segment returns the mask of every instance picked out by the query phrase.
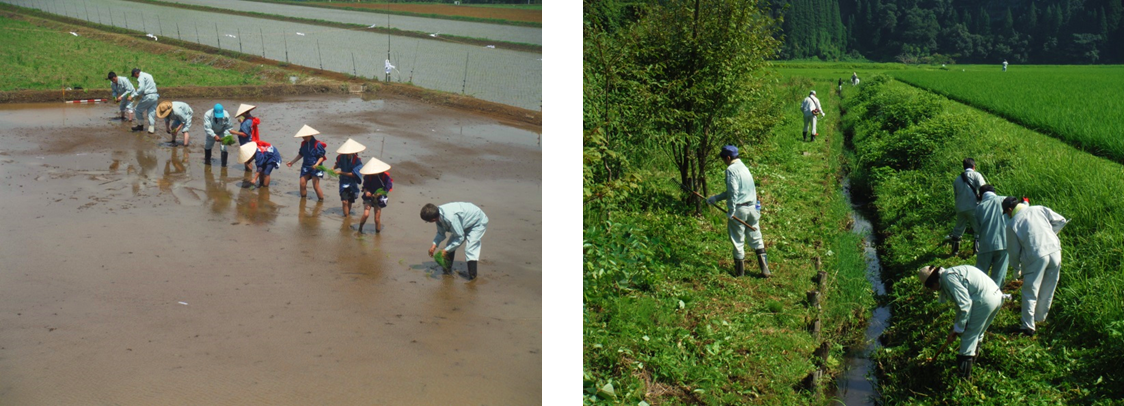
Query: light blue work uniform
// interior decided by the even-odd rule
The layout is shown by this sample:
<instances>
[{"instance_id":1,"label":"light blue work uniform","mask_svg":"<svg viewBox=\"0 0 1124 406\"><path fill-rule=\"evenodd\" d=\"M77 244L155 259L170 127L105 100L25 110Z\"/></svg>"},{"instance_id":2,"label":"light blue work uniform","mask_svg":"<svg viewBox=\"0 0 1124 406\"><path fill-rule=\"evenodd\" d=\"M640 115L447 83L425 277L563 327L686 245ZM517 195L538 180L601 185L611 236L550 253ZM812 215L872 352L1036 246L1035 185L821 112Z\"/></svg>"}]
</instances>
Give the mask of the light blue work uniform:
<instances>
[{"instance_id":1,"label":"light blue work uniform","mask_svg":"<svg viewBox=\"0 0 1124 406\"><path fill-rule=\"evenodd\" d=\"M134 100L136 104L136 114L144 114L147 118L148 127L154 127L155 123L155 112L159 97L156 85L152 76L144 71L138 73L138 83L134 93Z\"/></svg>"},{"instance_id":2,"label":"light blue work uniform","mask_svg":"<svg viewBox=\"0 0 1124 406\"><path fill-rule=\"evenodd\" d=\"M1008 266L1007 237L1006 229L1007 219L1002 211L1002 201L1006 198L989 191L985 193L980 203L975 209L973 228L977 232L976 239L979 243L979 251L977 255L976 267L992 277L993 281L1001 288L1004 284Z\"/></svg>"},{"instance_id":3,"label":"light blue work uniform","mask_svg":"<svg viewBox=\"0 0 1124 406\"><path fill-rule=\"evenodd\" d=\"M750 245L755 249L765 249L759 224L760 214L756 207L757 198L754 180L748 169L740 159L734 159L725 171L726 177L726 191L713 197L715 201L726 200L728 222L727 220L728 234L733 244L733 254L735 260L743 260L745 255L744 250L746 231L746 226L734 219L735 216L757 229L748 231Z\"/></svg>"},{"instance_id":4,"label":"light blue work uniform","mask_svg":"<svg viewBox=\"0 0 1124 406\"><path fill-rule=\"evenodd\" d=\"M444 250L452 257L457 249L463 244L467 261L478 261L481 247L481 238L485 234L488 223L488 218L482 210L474 204L465 202L446 203L438 207L440 216L436 222L437 232L433 244L438 245L445 239L447 233L451 234Z\"/></svg>"},{"instance_id":5,"label":"light blue work uniform","mask_svg":"<svg viewBox=\"0 0 1124 406\"><path fill-rule=\"evenodd\" d=\"M957 222L950 236L954 239L960 238L963 234L968 225L974 224L975 209L978 203L976 196L976 192L981 186L988 184L982 175L970 168L964 170L963 174L956 177L953 181L953 186L955 198ZM967 184L963 179L967 177Z\"/></svg>"},{"instance_id":6,"label":"light blue work uniform","mask_svg":"<svg viewBox=\"0 0 1124 406\"><path fill-rule=\"evenodd\" d=\"M187 103L176 101L172 101L172 111L165 119L165 123L166 125L170 123L173 130L182 124L183 128L180 131L184 133L188 133L190 128L193 114L193 111Z\"/></svg>"},{"instance_id":7,"label":"light blue work uniform","mask_svg":"<svg viewBox=\"0 0 1124 406\"><path fill-rule=\"evenodd\" d=\"M1061 251L1060 239L1056 236L1069 221L1045 206L1028 206L1024 204L1017 204L1007 227L1008 250L1012 267L1016 272L1021 269L1023 279L1022 292L1022 329L1035 330L1035 323L1044 321L1050 308L1060 275Z\"/></svg>"},{"instance_id":8,"label":"light blue work uniform","mask_svg":"<svg viewBox=\"0 0 1124 406\"><path fill-rule=\"evenodd\" d=\"M119 109L122 112L131 111L129 98L135 91L135 89L127 77L116 76L117 82L111 85L112 93L112 97L115 99L120 96Z\"/></svg>"},{"instance_id":9,"label":"light blue work uniform","mask_svg":"<svg viewBox=\"0 0 1124 406\"><path fill-rule=\"evenodd\" d=\"M952 301L957 306L957 313L954 319L953 330L961 336L960 355L974 356L985 331L992 323L1002 304L1002 298L1000 290L993 280L977 268L970 265L963 265L943 269L940 274L940 302Z\"/></svg>"},{"instance_id":10,"label":"light blue work uniform","mask_svg":"<svg viewBox=\"0 0 1124 406\"><path fill-rule=\"evenodd\" d=\"M224 117L220 118L214 117L214 109L206 111L203 118L203 124L206 135L204 149L211 150L215 142L214 138L217 134L220 138L230 135L229 131L234 127L229 112L224 112ZM225 145L220 145L220 150L225 152L227 150Z\"/></svg>"}]
</instances>

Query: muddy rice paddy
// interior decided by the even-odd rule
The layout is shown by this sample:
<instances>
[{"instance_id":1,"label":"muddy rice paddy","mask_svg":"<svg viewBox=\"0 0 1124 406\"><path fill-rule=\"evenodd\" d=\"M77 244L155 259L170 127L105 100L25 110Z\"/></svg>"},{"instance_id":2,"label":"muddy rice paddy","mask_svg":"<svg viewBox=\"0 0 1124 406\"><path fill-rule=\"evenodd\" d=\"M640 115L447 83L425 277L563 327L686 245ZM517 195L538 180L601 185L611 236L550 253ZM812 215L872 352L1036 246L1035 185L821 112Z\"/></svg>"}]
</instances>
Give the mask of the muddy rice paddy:
<instances>
[{"instance_id":1,"label":"muddy rice paddy","mask_svg":"<svg viewBox=\"0 0 1124 406\"><path fill-rule=\"evenodd\" d=\"M167 145L167 134L130 133L124 124L109 119L118 109L109 105L0 105L0 259L0 404L300 404L539 404L542 393L541 129L509 126L496 120L401 100L364 100L340 95L257 100L262 138L278 147L285 161L293 158L300 142L292 136L303 123L320 130L334 160L334 150L350 136L367 146L362 157L378 157L392 165L395 187L383 216L384 231L374 235L371 220L361 236L357 231L358 214L343 218L336 179L322 180L326 202L298 197L297 167L275 169L270 188L246 187L247 174L233 160L227 165L203 165L201 116L216 101L233 110L241 100L186 100L196 112L190 147ZM491 219L482 249L479 279L474 282L441 274L426 253L436 228L417 217L422 204L469 200L480 206ZM465 269L463 249L454 267Z\"/></svg>"}]
</instances>

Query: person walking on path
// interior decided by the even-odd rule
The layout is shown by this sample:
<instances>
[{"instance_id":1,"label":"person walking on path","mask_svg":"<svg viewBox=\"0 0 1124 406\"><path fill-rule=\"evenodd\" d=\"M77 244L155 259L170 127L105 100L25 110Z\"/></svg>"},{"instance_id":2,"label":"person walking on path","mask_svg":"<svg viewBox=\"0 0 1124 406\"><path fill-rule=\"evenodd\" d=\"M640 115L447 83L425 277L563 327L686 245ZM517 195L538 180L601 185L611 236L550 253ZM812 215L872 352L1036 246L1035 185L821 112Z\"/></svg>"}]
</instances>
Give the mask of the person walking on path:
<instances>
[{"instance_id":1,"label":"person walking on path","mask_svg":"<svg viewBox=\"0 0 1124 406\"><path fill-rule=\"evenodd\" d=\"M189 132L193 115L193 111L187 103L176 101L169 101L165 100L160 102L157 108L157 118L164 119L167 133L171 135L171 143L174 147L176 134L182 131L184 140L183 144L186 148L189 144Z\"/></svg>"},{"instance_id":2,"label":"person walking on path","mask_svg":"<svg viewBox=\"0 0 1124 406\"><path fill-rule=\"evenodd\" d=\"M326 160L326 143L316 140L314 136L321 133L308 125L304 125L296 134L295 138L303 138L297 156L291 161L287 162L287 166L290 167L298 160L304 159L300 168L299 181L299 191L302 199L306 197L307 193L307 181L312 180L314 190L316 194L318 201L324 201L324 196L320 186L320 179L324 176L323 171L315 168Z\"/></svg>"},{"instance_id":3,"label":"person walking on path","mask_svg":"<svg viewBox=\"0 0 1124 406\"><path fill-rule=\"evenodd\" d=\"M824 118L825 114L821 107L820 102L816 96L816 93L813 89L803 101L801 108L804 115L804 124L803 137L804 141L808 141L809 126L810 126L812 135L811 141L815 141L816 136L818 135L816 127L817 119L817 115Z\"/></svg>"},{"instance_id":4,"label":"person walking on path","mask_svg":"<svg viewBox=\"0 0 1124 406\"><path fill-rule=\"evenodd\" d=\"M381 218L381 209L387 206L388 200L388 193L392 188L392 183L388 171L391 166L375 158L370 158L368 162L361 168L360 172L364 177L362 189L362 198L364 205L364 211L360 219L359 230L361 234L365 223L372 210L374 211L374 221L377 233L381 232L382 227Z\"/></svg>"},{"instance_id":5,"label":"person walking on path","mask_svg":"<svg viewBox=\"0 0 1124 406\"><path fill-rule=\"evenodd\" d=\"M1012 196L1006 198L1002 203L1003 212L1010 217L1007 226L1007 246L1012 269L1021 273L1023 279L1022 292L1022 316L1021 329L1024 334L1032 336L1036 333L1036 324L1045 321L1050 308L1060 275L1061 253L1060 241L1057 235L1069 221L1045 206L1031 206Z\"/></svg>"},{"instance_id":6,"label":"person walking on path","mask_svg":"<svg viewBox=\"0 0 1124 406\"><path fill-rule=\"evenodd\" d=\"M851 83L853 86L857 86L857 83L858 85L860 81L857 75L857 72L853 72L852 78L851 79Z\"/></svg>"},{"instance_id":7,"label":"person walking on path","mask_svg":"<svg viewBox=\"0 0 1124 406\"><path fill-rule=\"evenodd\" d=\"M114 72L110 71L107 78L111 83L112 96L116 102L119 102L119 112L121 120L127 120L130 124L134 120L133 116L134 112L131 106L132 96L135 91L134 87L128 78L120 77Z\"/></svg>"},{"instance_id":8,"label":"person walking on path","mask_svg":"<svg viewBox=\"0 0 1124 406\"><path fill-rule=\"evenodd\" d=\"M727 204L727 222L728 234L733 246L733 253L736 276L744 276L744 247L747 233L750 245L754 248L758 258L758 263L763 277L771 276L767 263L766 251L759 225L760 214L757 205L757 196L753 178L747 167L740 161L737 146L727 145L722 148L719 156L727 166L725 173L726 191L707 198L707 204L714 204L718 201L725 200ZM753 227L749 230L738 219L743 221Z\"/></svg>"},{"instance_id":9,"label":"person walking on path","mask_svg":"<svg viewBox=\"0 0 1124 406\"><path fill-rule=\"evenodd\" d=\"M131 75L139 81L133 94L133 98L136 104L135 111L145 117L147 121L147 129L150 134L155 134L155 112L159 97L158 91L154 79L150 74L143 72L138 68L134 68ZM141 123L131 129L134 131L140 131L144 130L144 122Z\"/></svg>"},{"instance_id":10,"label":"person walking on path","mask_svg":"<svg viewBox=\"0 0 1124 406\"><path fill-rule=\"evenodd\" d=\"M253 165L257 170L250 175L254 185L258 187L269 187L271 174L272 170L279 168L282 160L280 153L269 143L262 141L245 143L240 148L240 161L249 164L252 160Z\"/></svg>"},{"instance_id":11,"label":"person walking on path","mask_svg":"<svg viewBox=\"0 0 1124 406\"><path fill-rule=\"evenodd\" d=\"M1002 68L1003 72L1005 72L1007 71L1008 63L1005 59L1002 64Z\"/></svg>"},{"instance_id":12,"label":"person walking on path","mask_svg":"<svg viewBox=\"0 0 1124 406\"><path fill-rule=\"evenodd\" d=\"M1006 277L1008 262L1006 223L1002 208L1002 202L1005 196L998 196L993 185L987 184L980 187L982 197L980 203L975 209L972 226L976 233L976 240L979 246L977 254L976 267L992 278L996 285L1002 289ZM1009 295L1004 295L1005 299L1009 299Z\"/></svg>"},{"instance_id":13,"label":"person walking on path","mask_svg":"<svg viewBox=\"0 0 1124 406\"><path fill-rule=\"evenodd\" d=\"M222 138L229 135L233 125L229 113L225 112L222 104L215 104L213 109L206 111L203 117L203 125L206 134L204 148L205 153L204 160L205 165L211 165L212 149L216 141L219 142L221 154L221 165L226 168L228 156L226 145L222 143Z\"/></svg>"},{"instance_id":14,"label":"person walking on path","mask_svg":"<svg viewBox=\"0 0 1124 406\"><path fill-rule=\"evenodd\" d=\"M953 180L956 213L957 221L949 237L952 244L952 255L958 255L962 235L968 226L975 223L975 210L980 200L979 188L987 184L985 178L975 170L976 165L974 159L966 158L963 162L964 171ZM979 233L978 229L973 228L973 233ZM974 250L978 253L978 246ZM976 244L979 240L977 235Z\"/></svg>"},{"instance_id":15,"label":"person walking on path","mask_svg":"<svg viewBox=\"0 0 1124 406\"><path fill-rule=\"evenodd\" d=\"M447 274L451 270L457 248L464 244L468 271L466 277L471 281L477 277L477 267L481 246L481 240L486 231L488 223L488 218L482 210L474 204L465 202L454 202L439 206L429 203L422 207L420 215L423 221L436 224L437 232L429 251L430 256L434 255L439 244L446 238L446 234L451 234L442 252L449 267L444 269Z\"/></svg>"},{"instance_id":16,"label":"person walking on path","mask_svg":"<svg viewBox=\"0 0 1124 406\"><path fill-rule=\"evenodd\" d=\"M1001 292L993 280L977 268L970 265L963 265L946 268L934 266L921 267L918 272L919 281L928 289L940 292L940 302L952 301L957 309L950 332L941 349L947 347L958 335L962 339L957 360L960 375L964 378L970 378L972 368L978 354L978 348L986 330L992 323L1002 304ZM937 354L927 360L931 362L940 353L939 349Z\"/></svg>"},{"instance_id":17,"label":"person walking on path","mask_svg":"<svg viewBox=\"0 0 1124 406\"><path fill-rule=\"evenodd\" d=\"M839 78L838 81L838 90L841 94L843 82L842 78Z\"/></svg>"},{"instance_id":18,"label":"person walking on path","mask_svg":"<svg viewBox=\"0 0 1124 406\"><path fill-rule=\"evenodd\" d=\"M362 175L360 171L363 165L362 160L358 157L358 153L364 151L366 147L350 138L337 150L337 157L333 169L340 178L339 194L341 198L344 217L349 217L352 205L359 195L362 181Z\"/></svg>"}]
</instances>

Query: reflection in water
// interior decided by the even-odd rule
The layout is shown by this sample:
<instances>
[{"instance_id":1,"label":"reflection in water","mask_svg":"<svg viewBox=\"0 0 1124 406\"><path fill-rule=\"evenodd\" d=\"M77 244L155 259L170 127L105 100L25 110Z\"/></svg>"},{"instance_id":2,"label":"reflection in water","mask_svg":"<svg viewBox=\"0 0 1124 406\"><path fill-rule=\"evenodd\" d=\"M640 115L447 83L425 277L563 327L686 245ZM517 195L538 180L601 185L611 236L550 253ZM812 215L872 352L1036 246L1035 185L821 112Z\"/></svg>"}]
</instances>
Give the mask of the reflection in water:
<instances>
[{"instance_id":1,"label":"reflection in water","mask_svg":"<svg viewBox=\"0 0 1124 406\"><path fill-rule=\"evenodd\" d=\"M316 231L319 227L319 220L323 205L323 200L317 200L310 212L306 210L307 203L309 199L303 198L299 200L298 221L302 229L306 231ZM303 233L301 234L305 236L311 236L311 234Z\"/></svg>"},{"instance_id":2,"label":"reflection in water","mask_svg":"<svg viewBox=\"0 0 1124 406\"><path fill-rule=\"evenodd\" d=\"M239 220L245 221L253 224L270 224L274 223L279 213L279 206L271 201L270 188L258 188L251 186L245 186L239 189L237 199L236 210ZM244 175L243 185L249 184L249 174Z\"/></svg>"},{"instance_id":3,"label":"reflection in water","mask_svg":"<svg viewBox=\"0 0 1124 406\"><path fill-rule=\"evenodd\" d=\"M211 203L211 209L213 213L220 214L226 211L230 206L233 194L227 188L227 167L222 167L219 175L216 181L212 165L204 165L204 173L205 191L207 198Z\"/></svg>"}]
</instances>

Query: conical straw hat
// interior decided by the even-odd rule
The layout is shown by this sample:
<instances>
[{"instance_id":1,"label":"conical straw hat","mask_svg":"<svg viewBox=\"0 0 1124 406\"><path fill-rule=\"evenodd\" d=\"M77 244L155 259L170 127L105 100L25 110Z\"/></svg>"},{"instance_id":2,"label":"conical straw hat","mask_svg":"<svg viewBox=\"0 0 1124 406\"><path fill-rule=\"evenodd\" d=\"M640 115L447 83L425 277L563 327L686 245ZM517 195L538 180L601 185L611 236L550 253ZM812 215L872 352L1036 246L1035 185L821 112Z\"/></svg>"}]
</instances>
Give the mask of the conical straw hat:
<instances>
[{"instance_id":1,"label":"conical straw hat","mask_svg":"<svg viewBox=\"0 0 1124 406\"><path fill-rule=\"evenodd\" d=\"M257 143L252 141L242 145L239 150L239 158L241 163L245 163L254 157L255 152L257 152Z\"/></svg>"},{"instance_id":2,"label":"conical straw hat","mask_svg":"<svg viewBox=\"0 0 1124 406\"><path fill-rule=\"evenodd\" d=\"M247 112L248 112L256 108L256 106L245 104L240 104L240 105L235 116L240 116Z\"/></svg>"},{"instance_id":3,"label":"conical straw hat","mask_svg":"<svg viewBox=\"0 0 1124 406\"><path fill-rule=\"evenodd\" d=\"M156 114L158 118L166 118L171 114L172 110L172 102L165 100L166 101L161 101L158 105L156 110Z\"/></svg>"},{"instance_id":4,"label":"conical straw hat","mask_svg":"<svg viewBox=\"0 0 1124 406\"><path fill-rule=\"evenodd\" d=\"M364 175L372 175L384 172L390 169L391 166L379 160L372 157L368 159L360 169L360 173Z\"/></svg>"},{"instance_id":5,"label":"conical straw hat","mask_svg":"<svg viewBox=\"0 0 1124 406\"><path fill-rule=\"evenodd\" d=\"M294 138L299 138L316 135L320 134L320 132L305 124L297 133Z\"/></svg>"},{"instance_id":6,"label":"conical straw hat","mask_svg":"<svg viewBox=\"0 0 1124 406\"><path fill-rule=\"evenodd\" d=\"M337 150L337 154L349 154L358 153L364 151L366 147L350 138L342 145Z\"/></svg>"}]
</instances>

